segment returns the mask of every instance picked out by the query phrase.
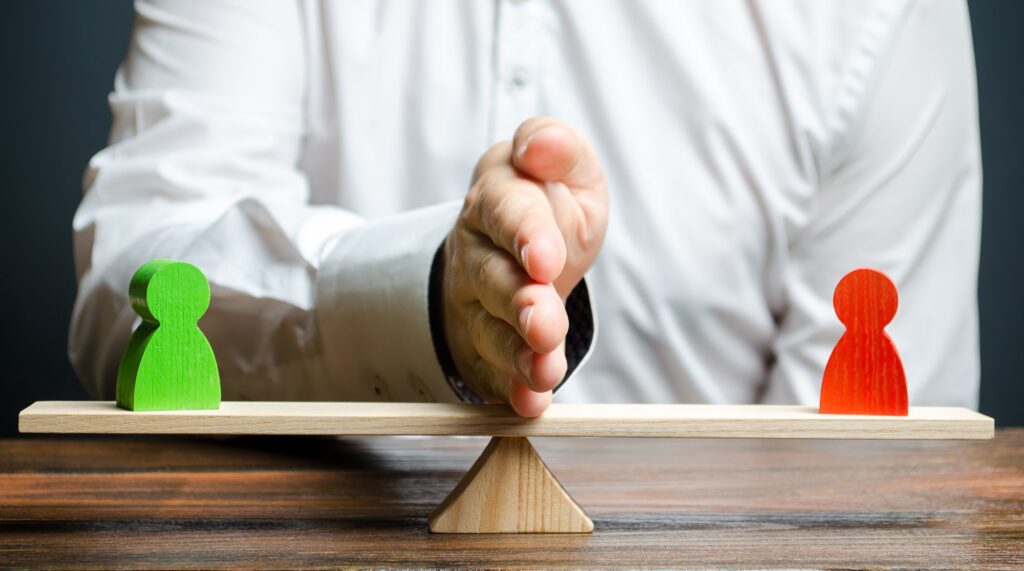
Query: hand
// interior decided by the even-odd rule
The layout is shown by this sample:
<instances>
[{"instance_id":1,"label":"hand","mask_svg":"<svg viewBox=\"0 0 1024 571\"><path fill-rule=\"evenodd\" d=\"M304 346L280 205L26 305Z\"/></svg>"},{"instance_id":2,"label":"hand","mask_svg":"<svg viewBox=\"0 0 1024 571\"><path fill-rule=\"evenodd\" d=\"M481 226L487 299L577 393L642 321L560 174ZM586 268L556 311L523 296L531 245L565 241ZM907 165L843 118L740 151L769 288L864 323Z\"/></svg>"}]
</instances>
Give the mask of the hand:
<instances>
[{"instance_id":1,"label":"hand","mask_svg":"<svg viewBox=\"0 0 1024 571\"><path fill-rule=\"evenodd\" d=\"M608 201L605 179L594 151L578 132L552 118L528 119L518 128L512 142L502 142L489 149L478 162L461 214L445 241L443 290L445 335L459 374L477 393L491 401L508 402L519 416L539 416L550 404L552 391L568 370L563 343L569 326L564 302L597 257L607 227Z\"/></svg>"}]
</instances>

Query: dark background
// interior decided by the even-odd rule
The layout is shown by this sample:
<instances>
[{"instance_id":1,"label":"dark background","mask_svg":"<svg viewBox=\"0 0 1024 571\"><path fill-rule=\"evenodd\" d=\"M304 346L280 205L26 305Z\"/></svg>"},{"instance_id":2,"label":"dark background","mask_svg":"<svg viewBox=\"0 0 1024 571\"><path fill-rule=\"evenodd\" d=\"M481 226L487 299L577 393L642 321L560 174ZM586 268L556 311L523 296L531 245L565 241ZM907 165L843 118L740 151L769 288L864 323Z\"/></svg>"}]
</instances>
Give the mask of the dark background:
<instances>
[{"instance_id":1,"label":"dark background","mask_svg":"<svg viewBox=\"0 0 1024 571\"><path fill-rule=\"evenodd\" d=\"M0 236L5 247L0 294L4 301L2 338L0 342L0 435L15 434L17 412L35 400L88 398L71 371L66 352L67 329L76 287L71 250L71 219L81 196L81 176L89 157L104 146L110 121L106 100L116 68L127 48L131 24L130 1L10 0L0 3L0 79L2 182L6 187ZM1024 145L1019 141L1024 127L1024 32L1024 2L1013 0L983 0L970 2L978 71L984 166L984 218L980 284L982 359L981 411L995 417L1000 426L1024 425L1024 382L1016 376L1024 370L1024 304L1021 248L1024 244L1024 188Z\"/></svg>"}]
</instances>

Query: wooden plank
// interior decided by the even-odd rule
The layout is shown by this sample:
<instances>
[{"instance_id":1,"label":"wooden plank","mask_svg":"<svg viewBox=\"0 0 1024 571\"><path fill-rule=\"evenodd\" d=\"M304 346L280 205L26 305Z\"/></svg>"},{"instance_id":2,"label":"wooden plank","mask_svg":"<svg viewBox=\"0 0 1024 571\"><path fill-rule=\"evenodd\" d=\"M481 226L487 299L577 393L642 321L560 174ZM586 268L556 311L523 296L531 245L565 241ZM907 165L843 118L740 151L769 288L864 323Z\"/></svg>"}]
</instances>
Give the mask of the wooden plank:
<instances>
[{"instance_id":1,"label":"wooden plank","mask_svg":"<svg viewBox=\"0 0 1024 571\"><path fill-rule=\"evenodd\" d=\"M429 403L282 402L223 402L219 410L163 411L130 412L117 408L113 402L85 401L39 401L20 412L19 429L24 433L164 434L389 435L464 435L509 436L763 438L896 439L990 439L994 433L994 419L967 409L948 407L911 407L907 417L818 414L816 407L755 405L553 404L541 418L527 419L516 416L507 406Z\"/></svg>"}]
</instances>

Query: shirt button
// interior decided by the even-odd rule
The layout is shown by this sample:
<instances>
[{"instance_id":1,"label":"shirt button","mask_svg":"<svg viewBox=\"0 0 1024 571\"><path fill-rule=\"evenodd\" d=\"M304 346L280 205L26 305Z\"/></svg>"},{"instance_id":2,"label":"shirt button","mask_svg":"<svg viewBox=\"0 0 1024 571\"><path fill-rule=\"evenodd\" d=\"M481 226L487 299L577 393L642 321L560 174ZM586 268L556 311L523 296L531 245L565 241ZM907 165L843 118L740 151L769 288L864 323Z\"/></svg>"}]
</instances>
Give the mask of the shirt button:
<instances>
[{"instance_id":1,"label":"shirt button","mask_svg":"<svg viewBox=\"0 0 1024 571\"><path fill-rule=\"evenodd\" d=\"M529 83L531 78L528 71L520 68L513 71L510 80L512 87L516 89L521 89L526 87Z\"/></svg>"}]
</instances>

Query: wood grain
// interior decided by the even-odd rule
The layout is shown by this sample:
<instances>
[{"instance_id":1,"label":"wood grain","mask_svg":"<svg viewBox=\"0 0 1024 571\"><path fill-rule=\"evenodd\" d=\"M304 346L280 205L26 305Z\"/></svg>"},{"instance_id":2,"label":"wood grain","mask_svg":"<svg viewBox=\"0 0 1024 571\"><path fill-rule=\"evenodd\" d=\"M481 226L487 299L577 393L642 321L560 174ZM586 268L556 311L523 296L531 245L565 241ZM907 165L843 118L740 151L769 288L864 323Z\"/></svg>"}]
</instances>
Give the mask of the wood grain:
<instances>
[{"instance_id":1,"label":"wood grain","mask_svg":"<svg viewBox=\"0 0 1024 571\"><path fill-rule=\"evenodd\" d=\"M898 304L898 291L892 280L878 270L862 268L850 272L843 277L835 289L833 300L836 315L847 328L831 353L824 372L820 396L820 412L824 414L856 414L905 416L908 412L908 393L905 372L895 344L884 329L896 315Z\"/></svg>"},{"instance_id":2,"label":"wood grain","mask_svg":"<svg viewBox=\"0 0 1024 571\"><path fill-rule=\"evenodd\" d=\"M218 409L221 396L218 366L213 350L197 323L210 305L210 286L202 272L193 264L167 259L155 259L144 264L136 271L129 285L129 293L132 309L143 319L130 338L119 364L116 387L117 406L127 410L140 411L203 409Z\"/></svg>"},{"instance_id":3,"label":"wood grain","mask_svg":"<svg viewBox=\"0 0 1024 571\"><path fill-rule=\"evenodd\" d=\"M130 412L119 409L111 402L77 401L38 401L19 415L19 429L26 433L169 434L380 435L458 435L521 436L764 438L894 439L991 439L995 425L990 417L965 409L944 407L912 407L906 417L819 414L814 407L750 405L663 405L555 404L539 419L518 418L506 405L482 405L422 403L226 402L216 411L191 411Z\"/></svg>"},{"instance_id":4,"label":"wood grain","mask_svg":"<svg viewBox=\"0 0 1024 571\"><path fill-rule=\"evenodd\" d=\"M593 523L560 484L541 459L526 437L495 437L456 487L430 516L428 523L430 531L436 533L590 533L593 529Z\"/></svg>"},{"instance_id":5,"label":"wood grain","mask_svg":"<svg viewBox=\"0 0 1024 571\"><path fill-rule=\"evenodd\" d=\"M809 568L1024 569L1024 430L1002 430L990 441L870 441L545 438L533 442L546 463L595 522L594 534L442 535L428 533L425 519L485 448L481 438L309 437L252 437L220 439L29 437L0 441L0 567L93 569L414 567L535 568Z\"/></svg>"}]
</instances>

